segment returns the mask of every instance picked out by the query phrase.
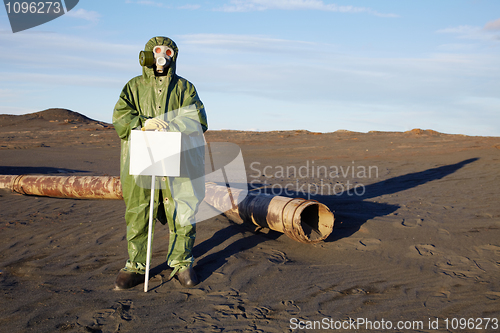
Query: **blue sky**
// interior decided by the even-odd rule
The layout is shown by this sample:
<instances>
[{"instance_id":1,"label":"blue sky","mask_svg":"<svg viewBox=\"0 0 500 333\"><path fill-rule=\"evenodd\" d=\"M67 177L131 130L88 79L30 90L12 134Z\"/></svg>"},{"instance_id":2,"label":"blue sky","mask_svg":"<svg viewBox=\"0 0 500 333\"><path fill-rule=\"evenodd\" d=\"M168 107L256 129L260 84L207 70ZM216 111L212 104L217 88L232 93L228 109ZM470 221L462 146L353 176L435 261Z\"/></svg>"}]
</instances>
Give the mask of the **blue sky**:
<instances>
[{"instance_id":1,"label":"blue sky","mask_svg":"<svg viewBox=\"0 0 500 333\"><path fill-rule=\"evenodd\" d=\"M179 47L177 72L195 85L206 108L210 129L265 130L304 130L328 132L344 129L355 131L405 131L414 128L431 129L446 133L474 135L500 136L500 0L408 1L250 0L195 1L80 0L77 6L65 15L40 26L13 34L5 10L0 8L0 114L24 114L55 107L71 109L98 120L109 122L120 91L129 79L142 73L137 56L151 36L169 36Z\"/></svg>"}]
</instances>

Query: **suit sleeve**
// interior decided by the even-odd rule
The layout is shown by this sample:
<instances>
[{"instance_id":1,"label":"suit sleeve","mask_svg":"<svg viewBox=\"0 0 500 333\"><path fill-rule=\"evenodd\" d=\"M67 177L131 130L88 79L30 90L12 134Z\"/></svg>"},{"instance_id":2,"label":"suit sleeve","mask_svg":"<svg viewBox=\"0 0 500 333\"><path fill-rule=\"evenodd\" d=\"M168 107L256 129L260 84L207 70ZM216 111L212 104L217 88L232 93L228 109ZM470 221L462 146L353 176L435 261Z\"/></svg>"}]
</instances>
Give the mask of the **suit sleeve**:
<instances>
[{"instance_id":1,"label":"suit sleeve","mask_svg":"<svg viewBox=\"0 0 500 333\"><path fill-rule=\"evenodd\" d=\"M126 140L128 139L131 130L137 127L142 125L141 117L140 117L137 105L133 91L131 82L126 84L121 93L118 101L115 106L113 114L113 124L118 135L121 139Z\"/></svg>"},{"instance_id":2,"label":"suit sleeve","mask_svg":"<svg viewBox=\"0 0 500 333\"><path fill-rule=\"evenodd\" d=\"M208 129L207 119L203 103L201 102L194 86L187 81L184 81L185 85L178 85L180 86L178 94L180 108L174 112L169 114L169 125L171 131L181 132L188 135L196 135L201 134Z\"/></svg>"}]
</instances>

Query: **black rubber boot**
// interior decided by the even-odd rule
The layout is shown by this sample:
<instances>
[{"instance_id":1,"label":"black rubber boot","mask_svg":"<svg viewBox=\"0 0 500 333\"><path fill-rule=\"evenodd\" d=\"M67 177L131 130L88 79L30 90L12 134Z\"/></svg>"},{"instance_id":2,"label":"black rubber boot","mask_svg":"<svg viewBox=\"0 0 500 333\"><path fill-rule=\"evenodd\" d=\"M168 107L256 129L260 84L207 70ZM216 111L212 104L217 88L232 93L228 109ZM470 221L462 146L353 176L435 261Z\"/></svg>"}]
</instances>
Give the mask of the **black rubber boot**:
<instances>
[{"instance_id":1,"label":"black rubber boot","mask_svg":"<svg viewBox=\"0 0 500 333\"><path fill-rule=\"evenodd\" d=\"M127 271L122 269L117 276L115 282L115 289L118 290L123 290L132 288L138 285L139 284L144 283L145 279L145 275L143 274L136 273Z\"/></svg>"},{"instance_id":2,"label":"black rubber boot","mask_svg":"<svg viewBox=\"0 0 500 333\"><path fill-rule=\"evenodd\" d=\"M193 287L198 284L198 279L196 274L192 266L189 266L189 267L183 270L177 271L176 275L179 281L183 287L189 288Z\"/></svg>"}]
</instances>

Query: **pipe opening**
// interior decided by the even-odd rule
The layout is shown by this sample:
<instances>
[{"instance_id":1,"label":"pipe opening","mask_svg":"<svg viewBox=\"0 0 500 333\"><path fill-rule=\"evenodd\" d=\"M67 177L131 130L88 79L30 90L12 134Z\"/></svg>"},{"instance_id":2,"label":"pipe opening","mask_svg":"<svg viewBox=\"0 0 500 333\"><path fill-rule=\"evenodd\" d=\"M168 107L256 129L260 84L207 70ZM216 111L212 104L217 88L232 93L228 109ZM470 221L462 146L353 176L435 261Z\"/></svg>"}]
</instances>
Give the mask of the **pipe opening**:
<instances>
[{"instance_id":1,"label":"pipe opening","mask_svg":"<svg viewBox=\"0 0 500 333\"><path fill-rule=\"evenodd\" d=\"M319 204L312 204L304 208L300 215L301 222L301 226L303 230L305 236L312 242L319 241L325 239L331 232L333 228L333 220L331 212L329 211L327 207Z\"/></svg>"}]
</instances>

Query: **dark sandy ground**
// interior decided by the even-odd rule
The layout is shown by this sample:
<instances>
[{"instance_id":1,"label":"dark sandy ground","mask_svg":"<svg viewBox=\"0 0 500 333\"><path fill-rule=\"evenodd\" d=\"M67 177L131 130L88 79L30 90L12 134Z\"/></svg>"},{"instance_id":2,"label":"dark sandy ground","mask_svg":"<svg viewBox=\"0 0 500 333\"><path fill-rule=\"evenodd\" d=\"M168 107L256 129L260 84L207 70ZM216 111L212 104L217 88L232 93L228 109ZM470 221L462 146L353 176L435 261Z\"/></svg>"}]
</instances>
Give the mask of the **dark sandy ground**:
<instances>
[{"instance_id":1,"label":"dark sandy ground","mask_svg":"<svg viewBox=\"0 0 500 333\"><path fill-rule=\"evenodd\" d=\"M230 131L208 131L205 136L208 142L227 141L241 146L249 180L254 191L286 189L295 195L310 197L327 205L336 215L334 231L325 241L315 245L298 243L277 232L255 232L220 215L198 224L195 268L202 282L193 289L183 289L177 280L168 281L170 270L164 265L168 235L167 227L156 227L150 292L144 294L142 285L127 291L113 291L114 277L127 259L123 202L116 200L82 200L24 196L0 189L0 283L1 289L0 332L310 332L333 331L334 325L344 325L348 332L376 331L385 332L437 332L429 322L438 324L439 331L459 332L500 331L500 192L500 138L441 134L433 131L413 130L405 133L385 132L360 133L344 131L323 134L304 131L250 132ZM25 116L0 116L0 174L119 175L119 141L112 127L63 110L50 110ZM472 326L461 329L460 318L473 319ZM363 320L381 328L368 330ZM349 185L356 186L357 193L344 191ZM395 329L399 321L408 329Z\"/></svg>"}]
</instances>

